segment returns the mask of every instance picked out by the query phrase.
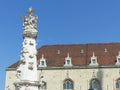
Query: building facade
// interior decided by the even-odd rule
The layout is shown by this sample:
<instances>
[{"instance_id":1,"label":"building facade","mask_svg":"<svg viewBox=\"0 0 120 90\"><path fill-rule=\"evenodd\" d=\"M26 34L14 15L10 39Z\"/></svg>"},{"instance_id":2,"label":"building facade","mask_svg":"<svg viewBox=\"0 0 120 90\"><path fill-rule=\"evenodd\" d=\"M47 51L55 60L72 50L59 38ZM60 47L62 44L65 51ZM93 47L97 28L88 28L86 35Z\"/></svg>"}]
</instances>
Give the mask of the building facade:
<instances>
[{"instance_id":1,"label":"building facade","mask_svg":"<svg viewBox=\"0 0 120 90\"><path fill-rule=\"evenodd\" d=\"M104 43L84 44L76 44L56 45L45 45L37 49L36 48L37 29L36 24L37 17L33 16L32 15L32 11L30 8L29 13L29 15L24 17L23 28L24 26L23 35L23 43L22 52L20 56L20 59L15 63L6 68L6 79L5 90L120 90L120 43Z\"/></svg>"}]
</instances>

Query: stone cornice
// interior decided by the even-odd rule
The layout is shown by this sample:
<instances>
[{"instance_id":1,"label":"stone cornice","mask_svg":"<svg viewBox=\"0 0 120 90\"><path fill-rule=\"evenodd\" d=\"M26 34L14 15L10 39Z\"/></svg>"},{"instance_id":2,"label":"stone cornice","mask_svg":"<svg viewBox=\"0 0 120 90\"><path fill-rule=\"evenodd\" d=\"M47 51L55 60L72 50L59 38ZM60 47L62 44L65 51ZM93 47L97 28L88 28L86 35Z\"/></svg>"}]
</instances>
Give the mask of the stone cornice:
<instances>
[{"instance_id":1,"label":"stone cornice","mask_svg":"<svg viewBox=\"0 0 120 90\"><path fill-rule=\"evenodd\" d=\"M6 68L6 71L16 71L16 68Z\"/></svg>"},{"instance_id":2,"label":"stone cornice","mask_svg":"<svg viewBox=\"0 0 120 90\"><path fill-rule=\"evenodd\" d=\"M20 86L24 85L25 87L25 85L36 86L40 86L40 82L38 81L31 81L23 80L25 81L15 82L14 84L19 86L20 84Z\"/></svg>"},{"instance_id":3,"label":"stone cornice","mask_svg":"<svg viewBox=\"0 0 120 90\"><path fill-rule=\"evenodd\" d=\"M38 70L42 70L40 69L45 70L52 70L65 69L98 69L103 68L101 69L114 68L120 68L120 66L118 65L109 65L105 66L107 65L103 65L99 66L101 65L95 66L91 66L87 65L89 66L73 66L69 67L65 66L67 67L63 66L58 66L60 67L56 66L52 66L42 67L38 67ZM17 69L15 68L6 68L6 71L15 71Z\"/></svg>"},{"instance_id":4,"label":"stone cornice","mask_svg":"<svg viewBox=\"0 0 120 90\"><path fill-rule=\"evenodd\" d=\"M97 65L99 66L91 66L87 65L89 66L76 66L66 67L68 66L64 67L66 66L60 67L51 66L45 67L38 67L38 70L42 70L40 69L45 70L52 70L65 69L100 69L101 67L101 69L114 68L120 68L120 66L115 65L111 65L105 66L107 65L103 66L105 65L101 66Z\"/></svg>"}]
</instances>

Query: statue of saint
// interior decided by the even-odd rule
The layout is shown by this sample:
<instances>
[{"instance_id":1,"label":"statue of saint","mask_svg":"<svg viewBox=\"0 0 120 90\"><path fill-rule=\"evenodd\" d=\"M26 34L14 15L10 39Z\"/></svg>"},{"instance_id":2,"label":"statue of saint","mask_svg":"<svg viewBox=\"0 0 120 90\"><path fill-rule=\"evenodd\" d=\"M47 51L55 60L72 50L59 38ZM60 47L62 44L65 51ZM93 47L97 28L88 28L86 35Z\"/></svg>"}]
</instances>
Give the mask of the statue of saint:
<instances>
[{"instance_id":1,"label":"statue of saint","mask_svg":"<svg viewBox=\"0 0 120 90\"><path fill-rule=\"evenodd\" d=\"M28 30L32 29L36 29L38 27L36 25L37 21L37 17L36 16L32 16L33 10L32 8L29 8L29 12L28 10L29 16L24 16L23 20L24 19L23 23L24 21L23 26L24 30L27 30L30 29Z\"/></svg>"}]
</instances>

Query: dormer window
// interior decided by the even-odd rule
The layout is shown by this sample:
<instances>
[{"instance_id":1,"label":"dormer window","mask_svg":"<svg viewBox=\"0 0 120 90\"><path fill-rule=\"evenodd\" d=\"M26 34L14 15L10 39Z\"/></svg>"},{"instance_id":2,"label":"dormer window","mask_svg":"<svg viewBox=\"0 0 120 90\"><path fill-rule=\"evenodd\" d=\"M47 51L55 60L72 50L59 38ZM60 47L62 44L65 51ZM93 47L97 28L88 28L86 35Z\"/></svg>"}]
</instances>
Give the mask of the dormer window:
<instances>
[{"instance_id":1,"label":"dormer window","mask_svg":"<svg viewBox=\"0 0 120 90\"><path fill-rule=\"evenodd\" d=\"M80 52L82 55L84 53L84 49L81 49Z\"/></svg>"},{"instance_id":2,"label":"dormer window","mask_svg":"<svg viewBox=\"0 0 120 90\"><path fill-rule=\"evenodd\" d=\"M46 67L47 66L46 63L46 58L45 60L44 55L42 55L42 59L41 57L39 67Z\"/></svg>"},{"instance_id":3,"label":"dormer window","mask_svg":"<svg viewBox=\"0 0 120 90\"><path fill-rule=\"evenodd\" d=\"M65 62L64 66L72 66L71 59L70 55L69 57L69 52L66 58L65 57Z\"/></svg>"},{"instance_id":4,"label":"dormer window","mask_svg":"<svg viewBox=\"0 0 120 90\"><path fill-rule=\"evenodd\" d=\"M70 60L66 60L68 65L70 64Z\"/></svg>"},{"instance_id":5,"label":"dormer window","mask_svg":"<svg viewBox=\"0 0 120 90\"><path fill-rule=\"evenodd\" d=\"M93 64L96 64L96 59L92 59Z\"/></svg>"},{"instance_id":6,"label":"dormer window","mask_svg":"<svg viewBox=\"0 0 120 90\"><path fill-rule=\"evenodd\" d=\"M117 60L116 65L120 65L120 52L119 50L118 56L116 58Z\"/></svg>"},{"instance_id":7,"label":"dormer window","mask_svg":"<svg viewBox=\"0 0 120 90\"><path fill-rule=\"evenodd\" d=\"M120 58L118 58L118 63L120 63Z\"/></svg>"},{"instance_id":8,"label":"dormer window","mask_svg":"<svg viewBox=\"0 0 120 90\"><path fill-rule=\"evenodd\" d=\"M60 54L60 50L59 51L58 49L57 54Z\"/></svg>"},{"instance_id":9,"label":"dormer window","mask_svg":"<svg viewBox=\"0 0 120 90\"><path fill-rule=\"evenodd\" d=\"M41 61L41 65L44 66L45 65L44 61Z\"/></svg>"},{"instance_id":10,"label":"dormer window","mask_svg":"<svg viewBox=\"0 0 120 90\"><path fill-rule=\"evenodd\" d=\"M97 57L94 55L94 51L93 54L92 58L91 56L91 61L90 65L94 65L92 66L97 65L98 65L97 61Z\"/></svg>"},{"instance_id":11,"label":"dormer window","mask_svg":"<svg viewBox=\"0 0 120 90\"><path fill-rule=\"evenodd\" d=\"M104 51L106 54L108 52L107 48L105 48Z\"/></svg>"}]
</instances>

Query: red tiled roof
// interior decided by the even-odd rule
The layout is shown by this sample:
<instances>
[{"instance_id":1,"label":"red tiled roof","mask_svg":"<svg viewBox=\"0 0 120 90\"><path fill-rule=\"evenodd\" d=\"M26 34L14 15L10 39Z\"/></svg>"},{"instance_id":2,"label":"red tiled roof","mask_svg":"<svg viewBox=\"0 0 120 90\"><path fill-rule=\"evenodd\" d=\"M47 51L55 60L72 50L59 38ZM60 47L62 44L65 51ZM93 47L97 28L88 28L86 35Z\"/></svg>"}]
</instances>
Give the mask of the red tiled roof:
<instances>
[{"instance_id":1,"label":"red tiled roof","mask_svg":"<svg viewBox=\"0 0 120 90\"><path fill-rule=\"evenodd\" d=\"M42 56L43 53L45 58L46 58L47 66L63 66L65 62L65 56L66 58L68 53L69 53L71 58L72 58L72 64L75 66L82 66L89 65L91 57L93 54L94 51L95 55L96 57L97 55L97 60L99 65L114 65L116 61L116 55L117 57L119 50L120 52L120 43L98 43L94 44L76 44L60 45L48 45L42 46L40 49L39 47L37 57L38 63L39 61ZM18 62L14 64L9 67L10 68L15 68L18 64ZM56 53L59 51L57 50L60 50L60 54ZM81 50L84 50L84 53L81 53ZM107 49L107 52L105 52L105 49Z\"/></svg>"}]
</instances>

